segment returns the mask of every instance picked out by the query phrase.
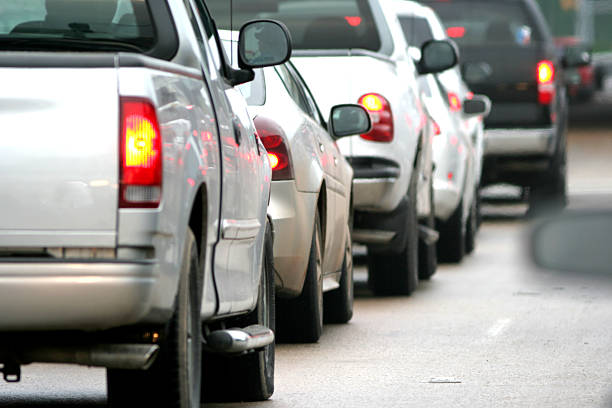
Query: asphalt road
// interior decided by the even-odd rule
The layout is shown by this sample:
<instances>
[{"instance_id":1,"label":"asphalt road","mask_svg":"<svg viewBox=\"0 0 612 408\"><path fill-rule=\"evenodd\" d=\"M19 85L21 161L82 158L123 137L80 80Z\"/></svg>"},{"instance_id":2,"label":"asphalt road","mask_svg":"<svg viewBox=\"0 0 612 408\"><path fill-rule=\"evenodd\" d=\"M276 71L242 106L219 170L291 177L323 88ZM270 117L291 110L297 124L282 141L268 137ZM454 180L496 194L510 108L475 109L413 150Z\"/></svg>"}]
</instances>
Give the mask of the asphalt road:
<instances>
[{"instance_id":1,"label":"asphalt road","mask_svg":"<svg viewBox=\"0 0 612 408\"><path fill-rule=\"evenodd\" d=\"M366 288L364 267L357 268L355 316L348 325L326 325L321 342L311 345L277 345L276 392L269 402L254 404L211 404L206 407L429 407L612 407L612 282L537 270L528 262L525 249L530 223L522 216L526 207L519 205L485 206L486 219L479 234L476 251L459 265L442 265L431 281L424 282L411 297L375 298ZM612 207L612 105L602 104L575 108L569 142L570 195L572 207ZM105 382L103 370L57 365L24 366L22 382L17 384L0 383L0 407L105 407Z\"/></svg>"}]
</instances>

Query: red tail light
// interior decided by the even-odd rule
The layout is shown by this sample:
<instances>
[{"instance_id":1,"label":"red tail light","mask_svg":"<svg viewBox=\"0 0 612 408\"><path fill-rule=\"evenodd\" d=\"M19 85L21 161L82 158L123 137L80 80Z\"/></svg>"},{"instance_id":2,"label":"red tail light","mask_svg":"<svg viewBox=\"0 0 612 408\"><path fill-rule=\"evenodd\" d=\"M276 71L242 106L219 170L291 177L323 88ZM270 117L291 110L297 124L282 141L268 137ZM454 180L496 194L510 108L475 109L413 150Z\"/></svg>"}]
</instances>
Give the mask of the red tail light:
<instances>
[{"instance_id":1,"label":"red tail light","mask_svg":"<svg viewBox=\"0 0 612 408\"><path fill-rule=\"evenodd\" d=\"M456 112L461 111L461 102L457 94L452 92L448 92L448 97L449 107L451 111Z\"/></svg>"},{"instance_id":2,"label":"red tail light","mask_svg":"<svg viewBox=\"0 0 612 408\"><path fill-rule=\"evenodd\" d=\"M466 31L465 27L460 26L457 26L453 27L448 27L446 31L447 31L447 35L451 38L461 38L465 36L465 31Z\"/></svg>"},{"instance_id":3,"label":"red tail light","mask_svg":"<svg viewBox=\"0 0 612 408\"><path fill-rule=\"evenodd\" d=\"M121 163L120 186L120 208L155 208L159 206L161 197L162 175L162 162L161 135L155 109L149 101L138 99L127 99L121 99L121 124L120 157Z\"/></svg>"},{"instance_id":4,"label":"red tail light","mask_svg":"<svg viewBox=\"0 0 612 408\"><path fill-rule=\"evenodd\" d=\"M437 122L433 121L432 120L433 125L434 135L436 136L441 134L441 130Z\"/></svg>"},{"instance_id":5,"label":"red tail light","mask_svg":"<svg viewBox=\"0 0 612 408\"><path fill-rule=\"evenodd\" d=\"M555 87L554 83L555 75L555 71L554 64L550 61L545 60L538 63L537 68L538 96L538 100L540 104L546 105L550 104L553 100L555 96Z\"/></svg>"},{"instance_id":6,"label":"red tail light","mask_svg":"<svg viewBox=\"0 0 612 408\"><path fill-rule=\"evenodd\" d=\"M288 180L294 178L291 162L291 158L287 147L285 135L281 127L274 121L265 117L257 116L254 121L257 132L263 144L267 151L269 160L272 170L272 180Z\"/></svg>"},{"instance_id":7,"label":"red tail light","mask_svg":"<svg viewBox=\"0 0 612 408\"><path fill-rule=\"evenodd\" d=\"M366 134L360 135L363 139L380 142L391 142L393 139L394 126L393 125L393 117L390 105L386 98L381 95L373 93L368 93L359 98L358 103L364 107L370 114L372 122L372 129Z\"/></svg>"}]
</instances>

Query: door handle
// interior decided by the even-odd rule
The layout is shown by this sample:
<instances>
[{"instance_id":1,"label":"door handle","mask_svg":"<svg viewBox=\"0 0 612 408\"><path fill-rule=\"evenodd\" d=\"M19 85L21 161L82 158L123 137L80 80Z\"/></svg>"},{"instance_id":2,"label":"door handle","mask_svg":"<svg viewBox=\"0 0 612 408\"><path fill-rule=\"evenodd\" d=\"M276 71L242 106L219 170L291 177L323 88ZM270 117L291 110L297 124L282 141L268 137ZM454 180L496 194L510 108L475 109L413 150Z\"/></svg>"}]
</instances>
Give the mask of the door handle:
<instances>
[{"instance_id":1,"label":"door handle","mask_svg":"<svg viewBox=\"0 0 612 408\"><path fill-rule=\"evenodd\" d=\"M238 146L241 144L241 127L240 122L235 117L232 122L233 123L233 127L234 137L235 141Z\"/></svg>"}]
</instances>

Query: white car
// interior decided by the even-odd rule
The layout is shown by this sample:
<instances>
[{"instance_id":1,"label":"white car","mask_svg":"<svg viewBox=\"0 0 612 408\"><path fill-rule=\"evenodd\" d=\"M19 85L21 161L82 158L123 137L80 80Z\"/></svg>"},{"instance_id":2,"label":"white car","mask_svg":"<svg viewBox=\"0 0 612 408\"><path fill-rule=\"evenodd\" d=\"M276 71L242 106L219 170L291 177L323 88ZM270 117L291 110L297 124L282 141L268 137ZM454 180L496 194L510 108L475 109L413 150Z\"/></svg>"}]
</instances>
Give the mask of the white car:
<instances>
[{"instance_id":1,"label":"white car","mask_svg":"<svg viewBox=\"0 0 612 408\"><path fill-rule=\"evenodd\" d=\"M437 123L437 135L434 140L434 160L436 167L434 174L434 191L437 226L440 233L438 244L438 256L443 261L460 262L465 253L473 252L479 221L479 190L482 167L483 141L483 119L491 108L487 97L480 95L473 95L463 80L459 68L454 68L437 74L420 77L422 88L428 95L426 104L431 115ZM431 40L444 40L448 38L440 21L431 8L412 1L400 0L389 0L393 5L413 57L418 58L423 44Z\"/></svg>"},{"instance_id":2,"label":"white car","mask_svg":"<svg viewBox=\"0 0 612 408\"><path fill-rule=\"evenodd\" d=\"M432 42L418 67L407 55L407 47L397 17L377 0L344 0L331 2L296 0L273 0L254 9L250 0L235 0L234 5L233 23L256 18L272 18L283 22L290 28L294 50L292 61L299 69L324 111L339 103L358 102L368 109L373 119L373 129L370 133L339 140L338 146L354 168L354 194L355 222L352 239L368 246L369 285L376 294L410 294L418 284L418 248L419 230L425 231L425 237L431 229L419 229L418 216L426 217L432 213L431 198L432 168L422 153L431 148L427 116L420 101L417 78L420 73L441 71L454 65L456 58L454 46L446 42ZM208 1L214 13L229 9L225 0ZM433 57L441 55L448 57L445 61ZM226 20L219 24L230 24L228 12ZM217 21L223 21L218 14Z\"/></svg>"}]
</instances>

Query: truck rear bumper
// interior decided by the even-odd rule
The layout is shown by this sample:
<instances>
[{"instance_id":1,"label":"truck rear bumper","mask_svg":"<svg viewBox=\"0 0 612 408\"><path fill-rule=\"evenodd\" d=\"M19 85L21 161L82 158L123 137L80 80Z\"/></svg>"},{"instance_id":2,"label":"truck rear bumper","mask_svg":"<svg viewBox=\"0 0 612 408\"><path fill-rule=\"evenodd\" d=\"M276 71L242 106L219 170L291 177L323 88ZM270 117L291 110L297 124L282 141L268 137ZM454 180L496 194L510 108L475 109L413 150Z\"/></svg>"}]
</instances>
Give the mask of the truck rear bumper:
<instances>
[{"instance_id":1,"label":"truck rear bumper","mask_svg":"<svg viewBox=\"0 0 612 408\"><path fill-rule=\"evenodd\" d=\"M152 295L156 280L153 262L148 261L138 262L72 262L43 260L39 262L12 260L0 263L0 331L67 330L100 330L137 323L150 311L152 303Z\"/></svg>"},{"instance_id":2,"label":"truck rear bumper","mask_svg":"<svg viewBox=\"0 0 612 408\"><path fill-rule=\"evenodd\" d=\"M554 128L539 128L535 129L523 128L518 129L486 129L484 137L484 155L502 155L535 154L552 155L554 151L554 137L555 133Z\"/></svg>"}]
</instances>

